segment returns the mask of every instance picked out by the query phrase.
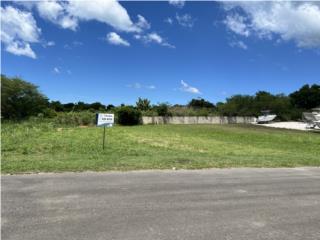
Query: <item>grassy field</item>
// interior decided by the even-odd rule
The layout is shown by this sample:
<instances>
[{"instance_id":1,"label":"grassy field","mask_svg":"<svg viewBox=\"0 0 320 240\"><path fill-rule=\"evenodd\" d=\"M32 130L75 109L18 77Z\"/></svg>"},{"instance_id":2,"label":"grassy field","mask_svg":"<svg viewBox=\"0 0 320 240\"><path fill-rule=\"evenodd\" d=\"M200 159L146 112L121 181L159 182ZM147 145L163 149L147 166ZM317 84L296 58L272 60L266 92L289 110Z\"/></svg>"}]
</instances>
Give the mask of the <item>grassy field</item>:
<instances>
[{"instance_id":1,"label":"grassy field","mask_svg":"<svg viewBox=\"0 0 320 240\"><path fill-rule=\"evenodd\" d=\"M284 167L307 166L320 166L320 134L267 128L257 126L241 125L170 125L123 127L107 128L106 149L102 150L102 140L103 128L90 127L84 128L58 128L49 123L43 123L33 124L27 122L20 124L6 123L2 125L2 164L2 173L44 172L79 171L92 170L96 171L113 170L156 169L169 169L175 167L179 169L192 169L218 167Z\"/></svg>"}]
</instances>

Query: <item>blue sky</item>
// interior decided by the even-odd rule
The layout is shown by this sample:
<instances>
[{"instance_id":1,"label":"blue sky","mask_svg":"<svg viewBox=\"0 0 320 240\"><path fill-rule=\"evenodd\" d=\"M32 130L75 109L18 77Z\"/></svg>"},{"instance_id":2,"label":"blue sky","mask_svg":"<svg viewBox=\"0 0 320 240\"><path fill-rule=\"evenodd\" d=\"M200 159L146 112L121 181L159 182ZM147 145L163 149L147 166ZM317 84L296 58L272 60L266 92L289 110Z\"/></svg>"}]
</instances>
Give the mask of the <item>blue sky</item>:
<instances>
[{"instance_id":1,"label":"blue sky","mask_svg":"<svg viewBox=\"0 0 320 240\"><path fill-rule=\"evenodd\" d=\"M253 94L260 90L287 94L298 89L304 84L320 83L320 6L317 2L307 3L276 2L260 3L186 2L182 1L160 2L119 2L107 0L101 0L97 2L65 2L1 3L2 28L1 33L1 72L9 76L19 76L39 86L41 91L52 100L59 100L65 103L81 101L90 102L99 101L105 104L134 103L139 96L151 99L152 103L165 102L185 104L192 98L202 97L215 103L235 94Z\"/></svg>"}]
</instances>

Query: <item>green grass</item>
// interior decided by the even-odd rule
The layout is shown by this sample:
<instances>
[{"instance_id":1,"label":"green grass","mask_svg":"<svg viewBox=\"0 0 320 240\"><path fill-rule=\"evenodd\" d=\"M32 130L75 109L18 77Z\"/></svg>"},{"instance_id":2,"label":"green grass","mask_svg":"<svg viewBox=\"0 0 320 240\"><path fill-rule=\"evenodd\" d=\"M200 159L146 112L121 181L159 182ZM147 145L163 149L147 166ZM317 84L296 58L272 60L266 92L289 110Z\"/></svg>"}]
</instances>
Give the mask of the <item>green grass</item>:
<instances>
[{"instance_id":1,"label":"green grass","mask_svg":"<svg viewBox=\"0 0 320 240\"><path fill-rule=\"evenodd\" d=\"M123 127L119 126L107 129L106 150L101 148L103 129L94 127L84 128L66 128L60 129L49 123L40 123L34 124L26 122L21 124L11 123L2 123L2 173L42 172L80 171L91 170L97 171L112 170L159 169L182 168L186 169L234 167L284 167L307 166L320 166L320 134L267 128L257 126L241 125L170 125Z\"/></svg>"}]
</instances>

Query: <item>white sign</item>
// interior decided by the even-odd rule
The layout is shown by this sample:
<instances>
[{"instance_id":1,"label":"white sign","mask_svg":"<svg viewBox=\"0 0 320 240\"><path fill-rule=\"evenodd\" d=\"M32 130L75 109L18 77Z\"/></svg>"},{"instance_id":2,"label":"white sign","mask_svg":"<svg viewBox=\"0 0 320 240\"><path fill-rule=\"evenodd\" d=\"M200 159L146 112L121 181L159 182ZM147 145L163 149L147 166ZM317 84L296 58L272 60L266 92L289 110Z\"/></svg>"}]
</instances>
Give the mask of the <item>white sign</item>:
<instances>
[{"instance_id":1,"label":"white sign","mask_svg":"<svg viewBox=\"0 0 320 240\"><path fill-rule=\"evenodd\" d=\"M114 114L98 113L96 118L96 122L97 126L107 126L111 127L114 123Z\"/></svg>"}]
</instances>

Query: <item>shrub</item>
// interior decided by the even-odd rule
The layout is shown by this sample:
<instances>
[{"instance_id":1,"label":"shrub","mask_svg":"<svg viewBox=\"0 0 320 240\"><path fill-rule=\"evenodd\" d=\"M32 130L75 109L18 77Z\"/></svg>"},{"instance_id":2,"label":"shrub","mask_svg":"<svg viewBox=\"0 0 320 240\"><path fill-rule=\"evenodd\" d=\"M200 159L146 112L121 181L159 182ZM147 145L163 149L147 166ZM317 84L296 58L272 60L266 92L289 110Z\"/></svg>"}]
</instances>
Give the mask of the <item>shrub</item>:
<instances>
[{"instance_id":1,"label":"shrub","mask_svg":"<svg viewBox=\"0 0 320 240\"><path fill-rule=\"evenodd\" d=\"M48 108L44 110L42 114L43 114L44 117L49 118L53 118L57 116L56 110L55 112L53 109ZM39 117L39 114L38 115Z\"/></svg>"},{"instance_id":2,"label":"shrub","mask_svg":"<svg viewBox=\"0 0 320 240\"><path fill-rule=\"evenodd\" d=\"M202 108L213 109L215 108L215 105L212 103L202 98L197 98L199 99L193 99L188 103L188 107L202 109Z\"/></svg>"},{"instance_id":3,"label":"shrub","mask_svg":"<svg viewBox=\"0 0 320 240\"><path fill-rule=\"evenodd\" d=\"M142 111L142 115L145 116L150 116L150 117L154 116L158 116L157 112L153 109L151 109L147 111Z\"/></svg>"},{"instance_id":4,"label":"shrub","mask_svg":"<svg viewBox=\"0 0 320 240\"><path fill-rule=\"evenodd\" d=\"M169 111L169 106L170 108L169 104L165 103L160 103L159 105L155 106L155 109L158 115L161 116L169 116L171 115Z\"/></svg>"},{"instance_id":5,"label":"shrub","mask_svg":"<svg viewBox=\"0 0 320 240\"><path fill-rule=\"evenodd\" d=\"M129 106L121 106L117 111L117 120L119 124L124 125L136 125L140 124L141 120L141 112L133 107Z\"/></svg>"},{"instance_id":6,"label":"shrub","mask_svg":"<svg viewBox=\"0 0 320 240\"><path fill-rule=\"evenodd\" d=\"M169 115L174 116L212 116L217 115L217 114L213 108L209 109L210 108L193 108L185 106L174 106L169 108Z\"/></svg>"},{"instance_id":7,"label":"shrub","mask_svg":"<svg viewBox=\"0 0 320 240\"><path fill-rule=\"evenodd\" d=\"M94 125L95 123L95 113L93 113L88 111L84 111L82 112L71 112L67 113L61 112L62 113L57 113L57 117L55 119L56 123L64 125L80 126L81 125Z\"/></svg>"}]
</instances>

